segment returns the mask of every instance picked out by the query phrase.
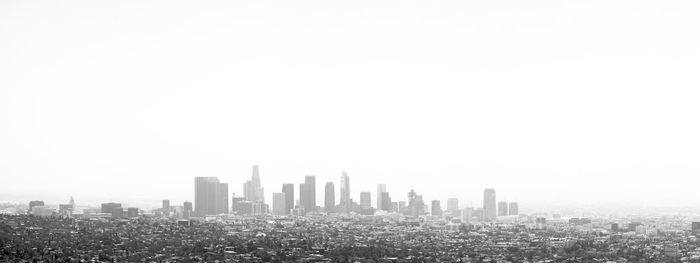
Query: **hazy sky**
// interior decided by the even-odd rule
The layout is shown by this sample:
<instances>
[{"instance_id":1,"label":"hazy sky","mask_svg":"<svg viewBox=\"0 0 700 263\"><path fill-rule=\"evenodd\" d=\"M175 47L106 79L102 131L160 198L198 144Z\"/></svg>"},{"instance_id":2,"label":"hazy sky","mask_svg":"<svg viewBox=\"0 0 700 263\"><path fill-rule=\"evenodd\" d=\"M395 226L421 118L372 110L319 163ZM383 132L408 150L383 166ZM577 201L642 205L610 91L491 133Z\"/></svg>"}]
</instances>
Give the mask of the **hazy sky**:
<instances>
[{"instance_id":1,"label":"hazy sky","mask_svg":"<svg viewBox=\"0 0 700 263\"><path fill-rule=\"evenodd\" d=\"M193 176L217 176L229 185L230 191L241 195L243 182L251 177L251 166L258 163L267 200L286 182L301 183L307 173L317 175L317 201L321 204L324 182L333 181L338 188L341 170L350 175L352 198L359 202L359 191L371 191L374 202L377 183L386 183L393 200L404 200L411 186L428 200L459 197L462 205L480 206L483 187L496 187L498 200L517 200L525 210L529 203L546 203L698 205L700 176L700 2L694 1L290 1L54 1L0 0L0 200L66 202L71 195L80 202L114 201L156 207L160 199L171 199L174 204L193 199Z\"/></svg>"}]
</instances>

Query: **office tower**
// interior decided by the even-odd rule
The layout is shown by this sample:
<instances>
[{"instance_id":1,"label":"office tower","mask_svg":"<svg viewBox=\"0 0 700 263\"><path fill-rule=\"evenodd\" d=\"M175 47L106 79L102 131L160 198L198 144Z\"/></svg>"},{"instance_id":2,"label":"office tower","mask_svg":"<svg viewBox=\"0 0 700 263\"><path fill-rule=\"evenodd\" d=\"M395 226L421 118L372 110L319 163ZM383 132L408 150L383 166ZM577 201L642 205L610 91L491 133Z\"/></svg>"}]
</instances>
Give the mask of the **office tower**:
<instances>
[{"instance_id":1,"label":"office tower","mask_svg":"<svg viewBox=\"0 0 700 263\"><path fill-rule=\"evenodd\" d=\"M376 209L379 210L384 210L383 205L384 203L382 199L382 193L385 192L386 192L386 185L384 184L378 184L377 187L377 205Z\"/></svg>"},{"instance_id":2,"label":"office tower","mask_svg":"<svg viewBox=\"0 0 700 263\"><path fill-rule=\"evenodd\" d=\"M408 194L408 207L406 212L408 216L417 217L423 215L425 210L424 209L425 207L422 196L417 194L413 189L411 189Z\"/></svg>"},{"instance_id":3,"label":"office tower","mask_svg":"<svg viewBox=\"0 0 700 263\"><path fill-rule=\"evenodd\" d=\"M518 215L519 213L518 203L516 202L510 202L508 205L508 215Z\"/></svg>"},{"instance_id":4,"label":"office tower","mask_svg":"<svg viewBox=\"0 0 700 263\"><path fill-rule=\"evenodd\" d=\"M164 215L169 215L170 209L170 201L168 200L162 200L162 209L161 209Z\"/></svg>"},{"instance_id":5,"label":"office tower","mask_svg":"<svg viewBox=\"0 0 700 263\"><path fill-rule=\"evenodd\" d=\"M109 202L111 203L102 203L101 206L101 213L112 213L115 209L116 208L120 208L121 210L122 205L119 203Z\"/></svg>"},{"instance_id":6,"label":"office tower","mask_svg":"<svg viewBox=\"0 0 700 263\"><path fill-rule=\"evenodd\" d=\"M72 215L72 206L69 204L59 204L59 214L62 215L68 216Z\"/></svg>"},{"instance_id":7,"label":"office tower","mask_svg":"<svg viewBox=\"0 0 700 263\"><path fill-rule=\"evenodd\" d=\"M329 213L334 213L335 211L335 199L334 184L331 182L327 182L325 186L325 198L324 207L326 212Z\"/></svg>"},{"instance_id":8,"label":"office tower","mask_svg":"<svg viewBox=\"0 0 700 263\"><path fill-rule=\"evenodd\" d=\"M186 219L192 216L192 202L186 201L183 204L183 217Z\"/></svg>"},{"instance_id":9,"label":"office tower","mask_svg":"<svg viewBox=\"0 0 700 263\"><path fill-rule=\"evenodd\" d=\"M259 169L257 165L254 165L253 167L251 180L245 182L244 187L244 195L246 200L256 202L264 202L264 189L261 184L259 173Z\"/></svg>"},{"instance_id":10,"label":"office tower","mask_svg":"<svg viewBox=\"0 0 700 263\"><path fill-rule=\"evenodd\" d=\"M401 212L405 211L406 207L406 202L404 201L400 201L399 200L397 209L399 213L403 213Z\"/></svg>"},{"instance_id":11,"label":"office tower","mask_svg":"<svg viewBox=\"0 0 700 263\"><path fill-rule=\"evenodd\" d=\"M361 208L367 208L371 207L371 192L366 192L366 191L360 193L360 204Z\"/></svg>"},{"instance_id":12,"label":"office tower","mask_svg":"<svg viewBox=\"0 0 700 263\"><path fill-rule=\"evenodd\" d=\"M349 177L345 171L343 171L340 180L340 205L342 208L342 212L346 213L350 212L351 205L350 200L350 186Z\"/></svg>"},{"instance_id":13,"label":"office tower","mask_svg":"<svg viewBox=\"0 0 700 263\"><path fill-rule=\"evenodd\" d=\"M75 202L73 197L71 195L69 202L70 207L71 205L71 210L74 211L75 209Z\"/></svg>"},{"instance_id":14,"label":"office tower","mask_svg":"<svg viewBox=\"0 0 700 263\"><path fill-rule=\"evenodd\" d=\"M220 183L217 187L217 193L216 191L217 199L217 203L216 207L217 214L221 214L222 213L226 214L229 213L228 190L228 184L226 183Z\"/></svg>"},{"instance_id":15,"label":"office tower","mask_svg":"<svg viewBox=\"0 0 700 263\"><path fill-rule=\"evenodd\" d=\"M284 192L279 192L277 193L273 193L273 214L276 215L283 215L287 214L286 207L286 197Z\"/></svg>"},{"instance_id":16,"label":"office tower","mask_svg":"<svg viewBox=\"0 0 700 263\"><path fill-rule=\"evenodd\" d=\"M498 202L498 216L507 216L508 214L508 203L506 202Z\"/></svg>"},{"instance_id":17,"label":"office tower","mask_svg":"<svg viewBox=\"0 0 700 263\"><path fill-rule=\"evenodd\" d=\"M315 180L315 176L311 175L305 176L305 183L300 184L300 202L306 212L311 212L316 210L316 195Z\"/></svg>"},{"instance_id":18,"label":"office tower","mask_svg":"<svg viewBox=\"0 0 700 263\"><path fill-rule=\"evenodd\" d=\"M285 194L285 214L290 214L292 209L294 208L294 185L290 183L285 183L287 184L283 184L282 192Z\"/></svg>"},{"instance_id":19,"label":"office tower","mask_svg":"<svg viewBox=\"0 0 700 263\"><path fill-rule=\"evenodd\" d=\"M472 208L466 208L462 210L462 222L466 224L469 224L471 221L474 211L474 209Z\"/></svg>"},{"instance_id":20,"label":"office tower","mask_svg":"<svg viewBox=\"0 0 700 263\"><path fill-rule=\"evenodd\" d=\"M392 211L392 202L388 192L382 192L381 194L382 206L382 210L387 211Z\"/></svg>"},{"instance_id":21,"label":"office tower","mask_svg":"<svg viewBox=\"0 0 700 263\"><path fill-rule=\"evenodd\" d=\"M228 212L228 184L224 183L222 184L217 177L195 177L195 198L194 207L196 216L202 216L219 214Z\"/></svg>"},{"instance_id":22,"label":"office tower","mask_svg":"<svg viewBox=\"0 0 700 263\"><path fill-rule=\"evenodd\" d=\"M37 200L35 201L31 201L29 202L29 206L28 213L30 213L31 214L33 207L38 206L45 206L44 201L41 201Z\"/></svg>"},{"instance_id":23,"label":"office tower","mask_svg":"<svg viewBox=\"0 0 700 263\"><path fill-rule=\"evenodd\" d=\"M452 212L453 211L457 211L459 210L458 206L459 208L458 202L458 198L449 198L447 201L447 210Z\"/></svg>"},{"instance_id":24,"label":"office tower","mask_svg":"<svg viewBox=\"0 0 700 263\"><path fill-rule=\"evenodd\" d=\"M238 204L241 202L246 201L245 197L236 197L235 194L232 197L232 204L231 202L232 209L232 213L234 213L241 214L240 207L242 207Z\"/></svg>"},{"instance_id":25,"label":"office tower","mask_svg":"<svg viewBox=\"0 0 700 263\"><path fill-rule=\"evenodd\" d=\"M139 212L138 208L133 207L129 207L128 209L127 207L127 217L131 218L138 217Z\"/></svg>"},{"instance_id":26,"label":"office tower","mask_svg":"<svg viewBox=\"0 0 700 263\"><path fill-rule=\"evenodd\" d=\"M496 193L494 189L489 188L484 190L483 197L483 206L484 220L489 221L496 219L497 213Z\"/></svg>"},{"instance_id":27,"label":"office tower","mask_svg":"<svg viewBox=\"0 0 700 263\"><path fill-rule=\"evenodd\" d=\"M432 200L431 205L431 214L434 216L442 216L442 210L440 206L440 201L438 200Z\"/></svg>"}]
</instances>

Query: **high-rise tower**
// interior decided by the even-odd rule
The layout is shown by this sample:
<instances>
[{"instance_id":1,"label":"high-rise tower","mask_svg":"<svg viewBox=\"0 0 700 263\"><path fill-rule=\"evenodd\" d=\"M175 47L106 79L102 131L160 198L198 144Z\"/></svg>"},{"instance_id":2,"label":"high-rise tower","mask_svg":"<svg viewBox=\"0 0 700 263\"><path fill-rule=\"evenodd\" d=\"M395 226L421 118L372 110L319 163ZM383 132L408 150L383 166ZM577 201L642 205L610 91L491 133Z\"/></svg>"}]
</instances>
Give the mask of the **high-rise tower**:
<instances>
[{"instance_id":1,"label":"high-rise tower","mask_svg":"<svg viewBox=\"0 0 700 263\"><path fill-rule=\"evenodd\" d=\"M331 182L327 182L325 186L325 191L324 208L327 213L334 213L335 211L335 199L334 184Z\"/></svg>"},{"instance_id":2,"label":"high-rise tower","mask_svg":"<svg viewBox=\"0 0 700 263\"><path fill-rule=\"evenodd\" d=\"M495 220L497 216L497 212L496 193L494 189L489 188L484 190L483 199L483 206L484 218L486 221L490 221Z\"/></svg>"}]
</instances>

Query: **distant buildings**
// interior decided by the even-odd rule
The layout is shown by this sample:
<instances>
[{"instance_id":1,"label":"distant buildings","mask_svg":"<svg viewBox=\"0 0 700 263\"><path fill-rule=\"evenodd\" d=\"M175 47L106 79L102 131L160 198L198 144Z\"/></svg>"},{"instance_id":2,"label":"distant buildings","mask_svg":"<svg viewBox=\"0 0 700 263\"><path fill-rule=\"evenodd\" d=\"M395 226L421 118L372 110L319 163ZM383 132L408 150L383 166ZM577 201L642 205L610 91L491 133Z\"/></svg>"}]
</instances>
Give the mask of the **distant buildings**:
<instances>
[{"instance_id":1,"label":"distant buildings","mask_svg":"<svg viewBox=\"0 0 700 263\"><path fill-rule=\"evenodd\" d=\"M692 222L691 225L691 231L694 233L700 233L700 222Z\"/></svg>"},{"instance_id":2,"label":"distant buildings","mask_svg":"<svg viewBox=\"0 0 700 263\"><path fill-rule=\"evenodd\" d=\"M195 196L194 207L196 216L202 216L219 214L224 213L228 213L228 184L224 183L221 183L217 177L195 177Z\"/></svg>"},{"instance_id":3,"label":"distant buildings","mask_svg":"<svg viewBox=\"0 0 700 263\"><path fill-rule=\"evenodd\" d=\"M170 213L170 201L168 200L162 200L162 211L165 216L168 216Z\"/></svg>"},{"instance_id":4,"label":"distant buildings","mask_svg":"<svg viewBox=\"0 0 700 263\"><path fill-rule=\"evenodd\" d=\"M382 199L383 197L383 193L386 192L386 185L384 184L378 184L377 187L377 205L376 209L379 210L386 210L384 206L384 203Z\"/></svg>"},{"instance_id":5,"label":"distant buildings","mask_svg":"<svg viewBox=\"0 0 700 263\"><path fill-rule=\"evenodd\" d=\"M29 206L28 213L32 213L33 209L33 207L38 206L43 206L45 205L44 201L36 200L35 201L31 201L29 202Z\"/></svg>"},{"instance_id":6,"label":"distant buildings","mask_svg":"<svg viewBox=\"0 0 700 263\"><path fill-rule=\"evenodd\" d=\"M506 202L498 202L498 216L508 216L508 203Z\"/></svg>"},{"instance_id":7,"label":"distant buildings","mask_svg":"<svg viewBox=\"0 0 700 263\"><path fill-rule=\"evenodd\" d=\"M417 194L413 189L411 189L408 194L408 205L406 211L403 213L409 216L416 217L423 215L425 210L425 205L422 196Z\"/></svg>"},{"instance_id":8,"label":"distant buildings","mask_svg":"<svg viewBox=\"0 0 700 263\"><path fill-rule=\"evenodd\" d=\"M260 177L259 172L259 167L255 164L252 169L252 176L251 180L245 182L244 187L244 195L247 201L258 202L264 202L264 189L261 185Z\"/></svg>"},{"instance_id":9,"label":"distant buildings","mask_svg":"<svg viewBox=\"0 0 700 263\"><path fill-rule=\"evenodd\" d=\"M102 203L101 206L101 213L113 213L113 211L117 208L122 209L122 207L121 203L117 203L111 202L109 203Z\"/></svg>"},{"instance_id":10,"label":"distant buildings","mask_svg":"<svg viewBox=\"0 0 700 263\"><path fill-rule=\"evenodd\" d=\"M361 208L371 208L371 192L364 191L366 192L360 192L360 204Z\"/></svg>"},{"instance_id":11,"label":"distant buildings","mask_svg":"<svg viewBox=\"0 0 700 263\"><path fill-rule=\"evenodd\" d=\"M273 210L273 214L276 215L284 215L288 213L286 210L286 197L284 192L276 192L278 193L273 193L273 205L272 203Z\"/></svg>"},{"instance_id":12,"label":"distant buildings","mask_svg":"<svg viewBox=\"0 0 700 263\"><path fill-rule=\"evenodd\" d=\"M327 182L325 186L324 211L328 213L334 213L335 211L335 199L334 184L331 182Z\"/></svg>"},{"instance_id":13,"label":"distant buildings","mask_svg":"<svg viewBox=\"0 0 700 263\"><path fill-rule=\"evenodd\" d=\"M340 180L340 204L342 211L340 212L346 213L350 212L352 204L351 205L350 192L350 181L349 177L345 171L343 171Z\"/></svg>"},{"instance_id":14,"label":"distant buildings","mask_svg":"<svg viewBox=\"0 0 700 263\"><path fill-rule=\"evenodd\" d=\"M188 218L192 216L193 209L192 206L192 202L186 201L183 204L183 218L187 219Z\"/></svg>"},{"instance_id":15,"label":"distant buildings","mask_svg":"<svg viewBox=\"0 0 700 263\"><path fill-rule=\"evenodd\" d=\"M431 214L434 216L442 216L442 210L440 206L440 201L438 200L432 200L431 205Z\"/></svg>"},{"instance_id":16,"label":"distant buildings","mask_svg":"<svg viewBox=\"0 0 700 263\"><path fill-rule=\"evenodd\" d=\"M519 215L519 210L518 203L516 202L510 202L508 205L508 215Z\"/></svg>"},{"instance_id":17,"label":"distant buildings","mask_svg":"<svg viewBox=\"0 0 700 263\"><path fill-rule=\"evenodd\" d=\"M315 175L306 175L304 184L300 184L300 202L306 212L311 212L316 210L316 196L315 179Z\"/></svg>"},{"instance_id":18,"label":"distant buildings","mask_svg":"<svg viewBox=\"0 0 700 263\"><path fill-rule=\"evenodd\" d=\"M138 217L139 215L139 209L134 207L131 207L127 208L127 217L132 218Z\"/></svg>"},{"instance_id":19,"label":"distant buildings","mask_svg":"<svg viewBox=\"0 0 700 263\"><path fill-rule=\"evenodd\" d=\"M285 208L285 214L290 214L292 209L294 208L294 185L290 183L285 183L287 184L283 184L282 192L285 194L285 205L284 210Z\"/></svg>"},{"instance_id":20,"label":"distant buildings","mask_svg":"<svg viewBox=\"0 0 700 263\"><path fill-rule=\"evenodd\" d=\"M497 213L496 193L494 189L489 188L484 190L483 197L483 206L484 220L489 221L496 219Z\"/></svg>"},{"instance_id":21,"label":"distant buildings","mask_svg":"<svg viewBox=\"0 0 700 263\"><path fill-rule=\"evenodd\" d=\"M466 224L468 224L471 222L474 210L473 208L466 208L462 210L462 212L461 221Z\"/></svg>"}]
</instances>

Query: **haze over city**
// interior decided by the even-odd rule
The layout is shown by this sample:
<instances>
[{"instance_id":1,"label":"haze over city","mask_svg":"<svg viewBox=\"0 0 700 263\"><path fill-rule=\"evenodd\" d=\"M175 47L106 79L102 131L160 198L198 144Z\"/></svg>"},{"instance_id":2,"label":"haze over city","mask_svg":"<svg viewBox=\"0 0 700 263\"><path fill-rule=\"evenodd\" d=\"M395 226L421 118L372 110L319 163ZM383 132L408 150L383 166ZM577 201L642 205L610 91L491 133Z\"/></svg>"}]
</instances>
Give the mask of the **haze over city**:
<instances>
[{"instance_id":1,"label":"haze over city","mask_svg":"<svg viewBox=\"0 0 700 263\"><path fill-rule=\"evenodd\" d=\"M529 204L697 206L700 195L696 185L700 169L699 79L698 2L595 1L585 4L558 1L522 2L401 1L305 2L268 1L199 3L162 1L140 2L73 1L67 4L38 1L2 1L0 11L0 201L17 202L39 199L52 203L65 202L73 195L79 203L121 202L157 206L162 198L178 203L193 199L194 176L215 176L229 184L229 191L241 196L252 165L258 165L267 200L286 183L300 184L306 175L316 175L317 195L322 197L323 183L338 183L342 170L350 175L352 199L359 199L359 191L373 191L382 182L395 200L403 199L412 187L428 200L458 197L461 204L479 207L484 188L496 188L499 200L518 201L525 210Z\"/></svg>"}]
</instances>

